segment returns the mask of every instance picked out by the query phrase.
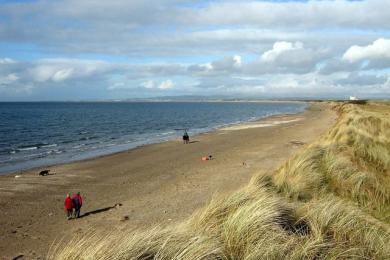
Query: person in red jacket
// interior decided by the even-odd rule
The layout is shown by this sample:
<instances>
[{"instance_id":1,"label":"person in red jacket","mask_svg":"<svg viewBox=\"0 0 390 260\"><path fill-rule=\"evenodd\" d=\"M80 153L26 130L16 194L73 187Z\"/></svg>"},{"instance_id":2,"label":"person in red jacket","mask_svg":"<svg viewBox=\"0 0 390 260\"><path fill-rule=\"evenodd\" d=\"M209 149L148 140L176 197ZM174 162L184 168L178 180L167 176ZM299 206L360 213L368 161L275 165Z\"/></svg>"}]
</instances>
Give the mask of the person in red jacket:
<instances>
[{"instance_id":1,"label":"person in red jacket","mask_svg":"<svg viewBox=\"0 0 390 260\"><path fill-rule=\"evenodd\" d=\"M82 202L82 198L79 191L78 193L73 196L72 199L74 211L74 216L75 218L79 218L80 216L80 211L82 206L83 200Z\"/></svg>"},{"instance_id":2,"label":"person in red jacket","mask_svg":"<svg viewBox=\"0 0 390 260\"><path fill-rule=\"evenodd\" d=\"M68 193L64 202L64 206L67 214L67 218L68 220L71 219L73 211L73 205L72 200L69 194Z\"/></svg>"}]
</instances>

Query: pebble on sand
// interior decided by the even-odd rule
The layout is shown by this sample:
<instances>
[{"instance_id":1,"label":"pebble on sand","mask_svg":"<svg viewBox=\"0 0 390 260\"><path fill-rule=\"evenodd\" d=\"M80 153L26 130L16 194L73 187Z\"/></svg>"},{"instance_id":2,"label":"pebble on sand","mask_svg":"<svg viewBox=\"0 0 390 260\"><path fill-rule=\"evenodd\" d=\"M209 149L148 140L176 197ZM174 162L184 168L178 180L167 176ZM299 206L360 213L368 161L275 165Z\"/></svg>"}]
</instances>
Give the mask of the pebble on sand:
<instances>
[{"instance_id":1,"label":"pebble on sand","mask_svg":"<svg viewBox=\"0 0 390 260\"><path fill-rule=\"evenodd\" d=\"M125 215L127 216L123 216L120 220L121 221L128 221L129 220L129 216Z\"/></svg>"}]
</instances>

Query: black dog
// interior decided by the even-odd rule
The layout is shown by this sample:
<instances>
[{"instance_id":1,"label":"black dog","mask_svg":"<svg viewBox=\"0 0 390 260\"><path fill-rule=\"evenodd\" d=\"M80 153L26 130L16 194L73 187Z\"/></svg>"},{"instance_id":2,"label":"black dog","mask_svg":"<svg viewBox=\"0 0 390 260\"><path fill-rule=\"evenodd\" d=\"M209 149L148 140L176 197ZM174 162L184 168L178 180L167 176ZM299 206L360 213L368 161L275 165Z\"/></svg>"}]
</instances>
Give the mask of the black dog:
<instances>
[{"instance_id":1,"label":"black dog","mask_svg":"<svg viewBox=\"0 0 390 260\"><path fill-rule=\"evenodd\" d=\"M49 171L51 170L44 170L40 172L39 175L41 176L45 176L49 175Z\"/></svg>"}]
</instances>

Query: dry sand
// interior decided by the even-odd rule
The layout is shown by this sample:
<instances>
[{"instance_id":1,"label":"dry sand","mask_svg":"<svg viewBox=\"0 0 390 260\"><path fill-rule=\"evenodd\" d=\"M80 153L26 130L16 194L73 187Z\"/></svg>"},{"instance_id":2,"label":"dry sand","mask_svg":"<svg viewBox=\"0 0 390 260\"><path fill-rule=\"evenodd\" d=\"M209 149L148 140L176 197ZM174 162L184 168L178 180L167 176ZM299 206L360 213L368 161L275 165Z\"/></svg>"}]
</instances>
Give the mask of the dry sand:
<instances>
[{"instance_id":1,"label":"dry sand","mask_svg":"<svg viewBox=\"0 0 390 260\"><path fill-rule=\"evenodd\" d=\"M92 227L109 228L134 227L143 228L157 224L164 225L181 220L187 217L196 209L208 202L214 194L228 194L248 183L251 176L260 171L273 171L304 145L314 140L334 123L336 116L326 104L314 103L305 112L293 115L276 116L257 122L227 128L194 137L189 145L184 145L180 140L151 145L107 156L79 162L48 167L55 174L43 177L37 174L42 168L0 177L0 204L1 208L0 223L0 259L11 259L18 256L22 259L44 259L51 244L54 240L73 233L84 232ZM73 193L79 191L85 199L81 214L90 213L77 220L66 220L63 205L65 194L69 192ZM200 157L212 154L215 159L210 161L202 161ZM112 207L118 203L122 203L121 207ZM128 215L128 221L120 220Z\"/></svg>"}]
</instances>

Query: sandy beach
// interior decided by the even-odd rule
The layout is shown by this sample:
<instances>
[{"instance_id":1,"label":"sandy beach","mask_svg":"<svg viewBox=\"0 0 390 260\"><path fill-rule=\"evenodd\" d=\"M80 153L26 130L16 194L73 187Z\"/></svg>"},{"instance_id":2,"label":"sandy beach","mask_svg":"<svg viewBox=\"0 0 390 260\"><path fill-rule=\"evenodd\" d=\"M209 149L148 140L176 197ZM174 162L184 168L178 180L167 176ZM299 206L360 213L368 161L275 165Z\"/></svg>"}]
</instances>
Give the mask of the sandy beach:
<instances>
[{"instance_id":1,"label":"sandy beach","mask_svg":"<svg viewBox=\"0 0 390 260\"><path fill-rule=\"evenodd\" d=\"M260 171L273 171L297 151L320 136L335 122L336 114L325 103L313 103L303 112L298 114L274 116L260 121L228 127L208 133L192 137L190 145L183 145L181 140L172 141L140 147L132 150L84 161L48 167L53 175L42 177L37 174L41 168L0 177L0 203L2 210L0 217L0 259L11 259L19 256L19 259L44 259L49 248L53 241L72 234L86 231L92 228L141 228L156 225L164 225L182 220L211 199L213 195L231 193L247 183L252 175ZM84 201L81 218L68 221L65 216L63 204L66 193L74 193L80 191ZM214 160L202 161L201 156L213 155Z\"/></svg>"}]
</instances>

